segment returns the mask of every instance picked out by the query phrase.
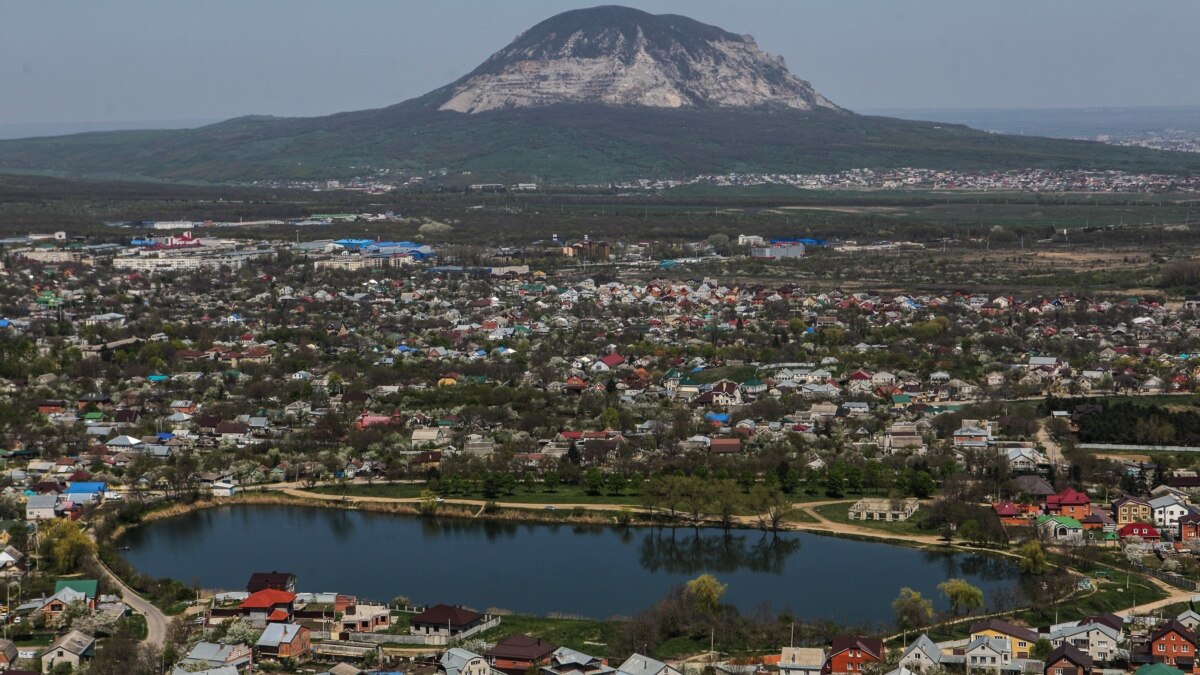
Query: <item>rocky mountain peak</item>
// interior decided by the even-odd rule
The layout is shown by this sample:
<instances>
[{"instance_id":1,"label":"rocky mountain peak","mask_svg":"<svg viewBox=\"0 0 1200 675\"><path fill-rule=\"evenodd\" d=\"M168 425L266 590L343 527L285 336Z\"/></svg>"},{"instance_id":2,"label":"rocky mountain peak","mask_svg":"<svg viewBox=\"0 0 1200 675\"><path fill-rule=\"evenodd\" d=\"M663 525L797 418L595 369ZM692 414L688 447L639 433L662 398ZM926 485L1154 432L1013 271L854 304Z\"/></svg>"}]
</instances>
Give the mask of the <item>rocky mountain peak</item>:
<instances>
[{"instance_id":1,"label":"rocky mountain peak","mask_svg":"<svg viewBox=\"0 0 1200 675\"><path fill-rule=\"evenodd\" d=\"M473 114L497 109L537 107L564 103L583 103L664 108L777 106L801 110L840 109L788 70L782 58L761 51L751 36L732 33L679 15L655 15L627 7L605 6L564 12L533 26L466 76L449 86L439 109Z\"/></svg>"}]
</instances>

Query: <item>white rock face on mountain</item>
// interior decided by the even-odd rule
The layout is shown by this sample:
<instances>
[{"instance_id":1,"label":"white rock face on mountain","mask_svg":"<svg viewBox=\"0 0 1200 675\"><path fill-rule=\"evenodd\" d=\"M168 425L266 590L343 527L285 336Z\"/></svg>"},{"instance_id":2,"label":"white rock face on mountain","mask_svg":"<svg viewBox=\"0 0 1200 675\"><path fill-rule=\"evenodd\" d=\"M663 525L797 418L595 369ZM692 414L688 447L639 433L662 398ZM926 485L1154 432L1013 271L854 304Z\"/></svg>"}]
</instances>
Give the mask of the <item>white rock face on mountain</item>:
<instances>
[{"instance_id":1,"label":"white rock face on mountain","mask_svg":"<svg viewBox=\"0 0 1200 675\"><path fill-rule=\"evenodd\" d=\"M782 58L761 51L751 36L736 35L677 15L655 15L620 7L602 7L563 13L531 28L468 75L452 85L439 109L473 114L497 109L534 107L566 103L582 103L669 108L704 106L751 107L769 105L803 110L839 108L789 72Z\"/></svg>"}]
</instances>

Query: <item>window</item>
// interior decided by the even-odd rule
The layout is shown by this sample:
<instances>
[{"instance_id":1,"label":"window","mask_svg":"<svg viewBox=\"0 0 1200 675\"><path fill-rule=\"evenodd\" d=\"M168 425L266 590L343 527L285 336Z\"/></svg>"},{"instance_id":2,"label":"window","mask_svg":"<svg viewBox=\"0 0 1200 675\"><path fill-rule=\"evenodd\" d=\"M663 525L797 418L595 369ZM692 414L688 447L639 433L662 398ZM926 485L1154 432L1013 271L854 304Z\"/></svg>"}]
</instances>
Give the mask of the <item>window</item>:
<instances>
[{"instance_id":1,"label":"window","mask_svg":"<svg viewBox=\"0 0 1200 675\"><path fill-rule=\"evenodd\" d=\"M1158 646L1158 651L1163 652L1165 652L1165 644L1159 643Z\"/></svg>"},{"instance_id":2,"label":"window","mask_svg":"<svg viewBox=\"0 0 1200 675\"><path fill-rule=\"evenodd\" d=\"M1064 669L1062 668L1055 668L1055 672L1054 675L1064 675Z\"/></svg>"}]
</instances>

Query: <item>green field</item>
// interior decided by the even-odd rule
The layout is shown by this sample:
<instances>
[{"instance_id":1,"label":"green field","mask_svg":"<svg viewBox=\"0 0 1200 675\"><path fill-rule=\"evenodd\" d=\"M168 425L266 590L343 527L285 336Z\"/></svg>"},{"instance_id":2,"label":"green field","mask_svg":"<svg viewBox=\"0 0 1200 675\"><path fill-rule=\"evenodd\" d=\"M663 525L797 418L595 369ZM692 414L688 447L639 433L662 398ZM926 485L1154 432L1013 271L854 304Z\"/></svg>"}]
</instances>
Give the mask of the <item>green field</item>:
<instances>
[{"instance_id":1,"label":"green field","mask_svg":"<svg viewBox=\"0 0 1200 675\"><path fill-rule=\"evenodd\" d=\"M640 506L642 497L637 493L626 490L617 495L604 491L598 495L589 495L584 487L575 485L562 485L549 492L539 485L532 492L519 485L512 494L499 494L489 499L501 503L536 504L611 504L627 506ZM427 487L423 484L395 483L379 483L371 485L359 484L349 485L344 489L335 485L314 486L310 491L315 493L353 497L377 497L401 499L418 499ZM458 493L441 495L449 502L457 499L488 500L481 489Z\"/></svg>"}]
</instances>

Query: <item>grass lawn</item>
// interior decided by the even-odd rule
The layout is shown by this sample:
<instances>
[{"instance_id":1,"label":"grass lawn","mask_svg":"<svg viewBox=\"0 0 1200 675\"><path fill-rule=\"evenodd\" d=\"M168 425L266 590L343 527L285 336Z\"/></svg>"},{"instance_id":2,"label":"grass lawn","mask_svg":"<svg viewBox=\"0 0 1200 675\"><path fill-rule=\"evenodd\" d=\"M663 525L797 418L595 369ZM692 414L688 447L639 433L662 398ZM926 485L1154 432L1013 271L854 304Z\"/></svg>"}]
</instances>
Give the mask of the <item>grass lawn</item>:
<instances>
[{"instance_id":1,"label":"grass lawn","mask_svg":"<svg viewBox=\"0 0 1200 675\"><path fill-rule=\"evenodd\" d=\"M1096 590L1091 593L1082 592L1074 598L1064 603L1011 612L1008 616L1017 623L1032 626L1042 626L1054 623L1078 620L1090 615L1125 610L1133 606L1155 601L1165 597L1165 593L1156 586L1134 575L1126 591L1124 574L1116 570L1112 580L1090 576ZM951 626L939 627L927 632L935 642L967 637L971 621L962 621ZM1174 615L1168 612L1165 616Z\"/></svg>"},{"instance_id":2,"label":"grass lawn","mask_svg":"<svg viewBox=\"0 0 1200 675\"><path fill-rule=\"evenodd\" d=\"M785 522L816 523L820 521L806 511L799 509L793 509L784 519Z\"/></svg>"},{"instance_id":3,"label":"grass lawn","mask_svg":"<svg viewBox=\"0 0 1200 675\"><path fill-rule=\"evenodd\" d=\"M531 492L520 486L511 494L499 494L494 500L501 503L548 504L578 503L583 504L612 504L634 506L641 506L641 496L637 493L626 490L618 495L609 494L606 490L599 495L589 495L584 487L573 485L561 485L552 492L545 491L541 486ZM411 499L419 498L422 491L426 489L425 484L395 483L379 483L371 485L359 484L346 486L345 495L353 497L377 497ZM441 495L447 500L462 499L483 500L487 499L480 490L471 492ZM321 494L342 495L343 491L341 487L333 485L315 487L308 491Z\"/></svg>"},{"instance_id":4,"label":"grass lawn","mask_svg":"<svg viewBox=\"0 0 1200 675\"><path fill-rule=\"evenodd\" d=\"M908 521L898 522L849 520L848 511L854 501L815 507L815 511L832 522L848 524L900 534L919 534L923 535L934 534L932 531L921 529L919 525L923 521L924 515L920 510Z\"/></svg>"},{"instance_id":5,"label":"grass lawn","mask_svg":"<svg viewBox=\"0 0 1200 675\"><path fill-rule=\"evenodd\" d=\"M553 618L516 615L502 616L500 625L477 636L489 643L514 634L523 633L546 640L556 645L569 647L596 656L609 656L608 649L615 631L618 627L617 622L582 619Z\"/></svg>"},{"instance_id":6,"label":"grass lawn","mask_svg":"<svg viewBox=\"0 0 1200 675\"><path fill-rule=\"evenodd\" d=\"M715 382L719 380L726 379L740 383L752 378L756 372L755 366L723 366L705 369L694 373L688 373L692 378L697 381L705 384Z\"/></svg>"},{"instance_id":7,"label":"grass lawn","mask_svg":"<svg viewBox=\"0 0 1200 675\"><path fill-rule=\"evenodd\" d=\"M134 614L127 617L122 620L122 629L132 638L139 641L145 639L148 634L148 628L145 617L139 614Z\"/></svg>"}]
</instances>

